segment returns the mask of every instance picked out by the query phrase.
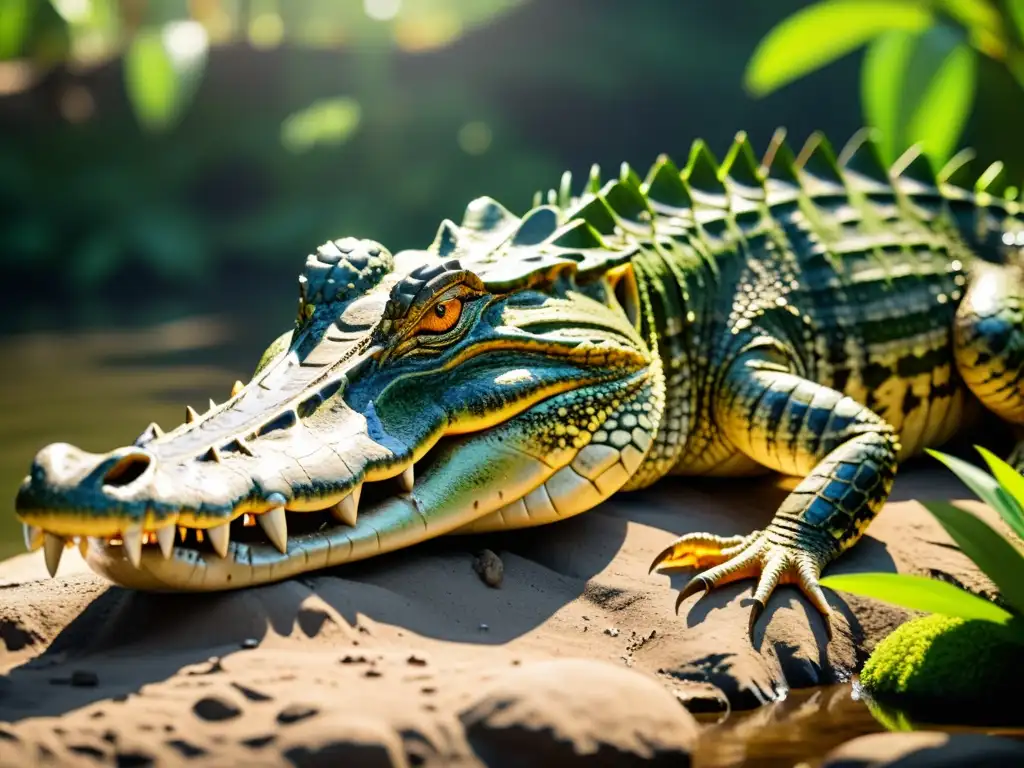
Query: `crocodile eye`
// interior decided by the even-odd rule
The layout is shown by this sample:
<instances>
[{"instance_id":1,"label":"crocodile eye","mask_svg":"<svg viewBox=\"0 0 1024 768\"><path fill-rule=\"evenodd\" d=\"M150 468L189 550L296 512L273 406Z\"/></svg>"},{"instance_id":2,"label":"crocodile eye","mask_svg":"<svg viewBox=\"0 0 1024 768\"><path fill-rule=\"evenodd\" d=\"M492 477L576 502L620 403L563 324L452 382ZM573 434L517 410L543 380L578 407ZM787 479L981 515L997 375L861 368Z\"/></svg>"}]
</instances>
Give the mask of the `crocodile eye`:
<instances>
[{"instance_id":1,"label":"crocodile eye","mask_svg":"<svg viewBox=\"0 0 1024 768\"><path fill-rule=\"evenodd\" d=\"M418 326L418 330L433 333L443 333L453 328L460 318L462 307L462 300L458 298L452 298L437 304L423 315Z\"/></svg>"}]
</instances>

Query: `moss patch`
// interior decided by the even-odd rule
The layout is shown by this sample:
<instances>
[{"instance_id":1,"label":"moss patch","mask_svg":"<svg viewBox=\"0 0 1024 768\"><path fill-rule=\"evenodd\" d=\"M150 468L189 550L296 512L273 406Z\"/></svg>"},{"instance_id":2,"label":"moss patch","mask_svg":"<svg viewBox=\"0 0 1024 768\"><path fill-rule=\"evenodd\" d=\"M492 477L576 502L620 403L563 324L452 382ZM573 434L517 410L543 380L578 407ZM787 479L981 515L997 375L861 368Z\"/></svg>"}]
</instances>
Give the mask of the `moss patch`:
<instances>
[{"instance_id":1,"label":"moss patch","mask_svg":"<svg viewBox=\"0 0 1024 768\"><path fill-rule=\"evenodd\" d=\"M878 645L861 672L860 681L866 692L878 701L898 706L912 714L935 720L965 722L979 720L1004 720L1011 711L1019 709L1024 692L1024 667L1019 663L1024 656L1024 633L1019 626L1002 626L990 622L933 615L909 622L900 627Z\"/></svg>"}]
</instances>

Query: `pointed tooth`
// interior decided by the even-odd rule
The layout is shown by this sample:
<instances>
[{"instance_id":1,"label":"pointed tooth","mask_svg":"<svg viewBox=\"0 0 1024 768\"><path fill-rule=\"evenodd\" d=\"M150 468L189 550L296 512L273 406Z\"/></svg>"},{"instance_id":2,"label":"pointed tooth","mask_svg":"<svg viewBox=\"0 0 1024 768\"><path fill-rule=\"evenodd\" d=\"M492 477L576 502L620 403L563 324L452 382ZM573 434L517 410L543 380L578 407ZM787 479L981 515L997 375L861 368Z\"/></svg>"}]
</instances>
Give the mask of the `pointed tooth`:
<instances>
[{"instance_id":1,"label":"pointed tooth","mask_svg":"<svg viewBox=\"0 0 1024 768\"><path fill-rule=\"evenodd\" d=\"M206 453L202 455L202 460L207 461L213 461L217 463L221 463L221 455L219 451L215 446L211 446Z\"/></svg>"},{"instance_id":2,"label":"pointed tooth","mask_svg":"<svg viewBox=\"0 0 1024 768\"><path fill-rule=\"evenodd\" d=\"M211 397L209 400L209 410L213 410L217 408L217 404Z\"/></svg>"},{"instance_id":3,"label":"pointed tooth","mask_svg":"<svg viewBox=\"0 0 1024 768\"><path fill-rule=\"evenodd\" d=\"M187 404L185 407L185 424L191 424L198 418L199 414L195 411L196 410Z\"/></svg>"},{"instance_id":4,"label":"pointed tooth","mask_svg":"<svg viewBox=\"0 0 1024 768\"><path fill-rule=\"evenodd\" d=\"M331 508L332 515L337 519L350 527L355 527L357 524L358 506L362 485L355 488L349 495L344 498Z\"/></svg>"},{"instance_id":5,"label":"pointed tooth","mask_svg":"<svg viewBox=\"0 0 1024 768\"><path fill-rule=\"evenodd\" d=\"M257 516L257 521L273 545L282 553L286 553L288 540L286 514L284 506L279 506Z\"/></svg>"},{"instance_id":6,"label":"pointed tooth","mask_svg":"<svg viewBox=\"0 0 1024 768\"><path fill-rule=\"evenodd\" d=\"M161 552L165 560L169 559L172 553L174 544L176 531L173 523L156 530L155 535Z\"/></svg>"},{"instance_id":7,"label":"pointed tooth","mask_svg":"<svg viewBox=\"0 0 1024 768\"><path fill-rule=\"evenodd\" d=\"M89 546L90 546L88 537L84 536L79 537L77 544L79 551L83 559L87 558L88 554Z\"/></svg>"},{"instance_id":8,"label":"pointed tooth","mask_svg":"<svg viewBox=\"0 0 1024 768\"><path fill-rule=\"evenodd\" d=\"M405 492L412 492L414 485L414 467L411 465L405 469L399 477L399 484L401 489Z\"/></svg>"},{"instance_id":9,"label":"pointed tooth","mask_svg":"<svg viewBox=\"0 0 1024 768\"><path fill-rule=\"evenodd\" d=\"M235 397L241 392L245 385L240 380L236 380L231 390L231 397Z\"/></svg>"},{"instance_id":10,"label":"pointed tooth","mask_svg":"<svg viewBox=\"0 0 1024 768\"><path fill-rule=\"evenodd\" d=\"M122 544L125 554L133 566L138 568L141 562L142 546L142 526L139 524L124 528L121 534Z\"/></svg>"},{"instance_id":11,"label":"pointed tooth","mask_svg":"<svg viewBox=\"0 0 1024 768\"><path fill-rule=\"evenodd\" d=\"M244 438L238 437L234 442L234 446L238 452L250 457L254 456L253 452L247 443L242 439Z\"/></svg>"},{"instance_id":12,"label":"pointed tooth","mask_svg":"<svg viewBox=\"0 0 1024 768\"><path fill-rule=\"evenodd\" d=\"M44 554L46 566L51 577L55 576L65 547L65 539L49 532L44 532Z\"/></svg>"},{"instance_id":13,"label":"pointed tooth","mask_svg":"<svg viewBox=\"0 0 1024 768\"><path fill-rule=\"evenodd\" d=\"M32 553L43 546L43 532L40 528L24 523L23 528L24 542L27 550Z\"/></svg>"},{"instance_id":14,"label":"pointed tooth","mask_svg":"<svg viewBox=\"0 0 1024 768\"><path fill-rule=\"evenodd\" d=\"M222 558L226 557L230 541L230 523L224 523L215 527L207 529L207 534L211 544L216 553Z\"/></svg>"},{"instance_id":15,"label":"pointed tooth","mask_svg":"<svg viewBox=\"0 0 1024 768\"><path fill-rule=\"evenodd\" d=\"M161 437L164 433L161 427L156 422L152 422L135 440L135 444L138 445Z\"/></svg>"}]
</instances>

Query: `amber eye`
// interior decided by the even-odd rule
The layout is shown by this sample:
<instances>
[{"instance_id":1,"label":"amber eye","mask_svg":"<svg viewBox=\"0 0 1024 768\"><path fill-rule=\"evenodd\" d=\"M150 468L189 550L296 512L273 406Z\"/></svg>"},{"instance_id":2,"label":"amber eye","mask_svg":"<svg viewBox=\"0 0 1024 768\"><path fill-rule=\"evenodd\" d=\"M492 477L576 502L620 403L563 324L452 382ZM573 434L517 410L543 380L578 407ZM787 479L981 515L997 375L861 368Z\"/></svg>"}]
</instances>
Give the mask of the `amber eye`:
<instances>
[{"instance_id":1,"label":"amber eye","mask_svg":"<svg viewBox=\"0 0 1024 768\"><path fill-rule=\"evenodd\" d=\"M452 298L437 304L423 315L419 323L418 330L434 333L442 333L448 331L458 322L462 308L462 301L458 298Z\"/></svg>"}]
</instances>

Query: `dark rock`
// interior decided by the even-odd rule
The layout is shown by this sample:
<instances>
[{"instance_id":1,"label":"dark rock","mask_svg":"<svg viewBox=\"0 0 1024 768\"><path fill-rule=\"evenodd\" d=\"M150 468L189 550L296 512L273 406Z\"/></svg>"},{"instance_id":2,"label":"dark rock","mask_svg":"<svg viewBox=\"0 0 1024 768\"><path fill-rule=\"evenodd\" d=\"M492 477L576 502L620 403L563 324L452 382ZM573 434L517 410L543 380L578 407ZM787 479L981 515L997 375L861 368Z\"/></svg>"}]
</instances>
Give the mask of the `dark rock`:
<instances>
[{"instance_id":1,"label":"dark rock","mask_svg":"<svg viewBox=\"0 0 1024 768\"><path fill-rule=\"evenodd\" d=\"M489 766L509 766L522 764L629 766L645 761L656 765L689 766L690 754L697 740L698 727L692 716L661 686L649 677L602 662L580 660L560 660L521 665L494 678L477 701L459 714L474 752Z\"/></svg>"},{"instance_id":2,"label":"dark rock","mask_svg":"<svg viewBox=\"0 0 1024 768\"><path fill-rule=\"evenodd\" d=\"M500 588L503 578L503 563L499 556L489 549L483 549L474 559L473 568L484 583L493 588Z\"/></svg>"},{"instance_id":3,"label":"dark rock","mask_svg":"<svg viewBox=\"0 0 1024 768\"><path fill-rule=\"evenodd\" d=\"M872 734L855 739L835 749L824 758L821 768L958 768L963 765L972 768L1001 768L1014 765L1024 765L1024 744L1010 739L978 734L949 734L941 732L918 731L918 732Z\"/></svg>"}]
</instances>

